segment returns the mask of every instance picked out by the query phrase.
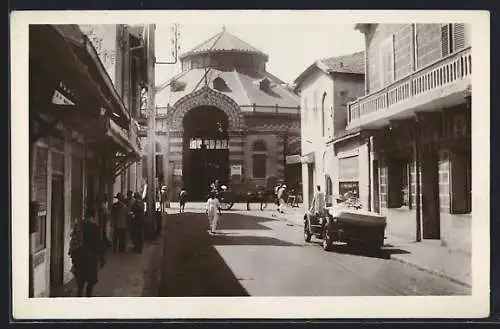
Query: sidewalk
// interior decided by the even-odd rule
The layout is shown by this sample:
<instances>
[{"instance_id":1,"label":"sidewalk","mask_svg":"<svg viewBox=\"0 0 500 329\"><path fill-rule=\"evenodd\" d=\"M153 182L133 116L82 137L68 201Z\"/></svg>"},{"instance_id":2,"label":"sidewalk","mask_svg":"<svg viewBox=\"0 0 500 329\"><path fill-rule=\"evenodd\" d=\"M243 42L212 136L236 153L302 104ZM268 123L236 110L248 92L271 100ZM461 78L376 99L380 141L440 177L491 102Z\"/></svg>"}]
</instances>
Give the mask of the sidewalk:
<instances>
[{"instance_id":1,"label":"sidewalk","mask_svg":"<svg viewBox=\"0 0 500 329\"><path fill-rule=\"evenodd\" d=\"M472 287L471 262L471 257L466 253L459 251L454 251L442 246L440 240L425 240L421 242L417 242L393 235L389 232L386 232L386 237L385 244L400 249L408 251L408 254L392 254L390 258L412 266L419 269L447 279L451 281L468 287ZM303 221L304 211L302 207L296 208L292 208L288 207L285 214L273 213L265 212L265 216L271 216L277 218L282 218L298 226L303 226Z\"/></svg>"},{"instance_id":2,"label":"sidewalk","mask_svg":"<svg viewBox=\"0 0 500 329\"><path fill-rule=\"evenodd\" d=\"M94 286L93 297L139 297L156 296L158 290L159 270L162 248L162 234L154 240L145 243L142 254L131 252L132 246L129 240L128 242L127 251L122 253L113 253L110 248L106 255L106 263L100 270L98 274L98 283ZM64 290L61 297L76 297L76 283L74 279L64 286ZM164 216L163 222L166 221Z\"/></svg>"}]
</instances>

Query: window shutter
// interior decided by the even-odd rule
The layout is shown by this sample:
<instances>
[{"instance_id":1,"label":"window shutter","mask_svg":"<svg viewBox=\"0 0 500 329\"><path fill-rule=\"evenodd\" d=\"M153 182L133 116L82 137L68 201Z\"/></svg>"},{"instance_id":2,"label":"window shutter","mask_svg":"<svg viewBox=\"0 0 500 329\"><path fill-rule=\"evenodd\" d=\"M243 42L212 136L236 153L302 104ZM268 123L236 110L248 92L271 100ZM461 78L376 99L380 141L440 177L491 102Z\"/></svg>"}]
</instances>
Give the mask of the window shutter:
<instances>
[{"instance_id":1,"label":"window shutter","mask_svg":"<svg viewBox=\"0 0 500 329\"><path fill-rule=\"evenodd\" d=\"M466 24L460 23L456 23L458 24L453 24L453 41L454 39L453 46L453 50L456 51L465 47L466 46L465 25Z\"/></svg>"},{"instance_id":2,"label":"window shutter","mask_svg":"<svg viewBox=\"0 0 500 329\"><path fill-rule=\"evenodd\" d=\"M441 33L442 51L442 55L443 57L448 55L450 52L450 43L449 32L450 34L449 28L449 24L443 24L441 28Z\"/></svg>"}]
</instances>

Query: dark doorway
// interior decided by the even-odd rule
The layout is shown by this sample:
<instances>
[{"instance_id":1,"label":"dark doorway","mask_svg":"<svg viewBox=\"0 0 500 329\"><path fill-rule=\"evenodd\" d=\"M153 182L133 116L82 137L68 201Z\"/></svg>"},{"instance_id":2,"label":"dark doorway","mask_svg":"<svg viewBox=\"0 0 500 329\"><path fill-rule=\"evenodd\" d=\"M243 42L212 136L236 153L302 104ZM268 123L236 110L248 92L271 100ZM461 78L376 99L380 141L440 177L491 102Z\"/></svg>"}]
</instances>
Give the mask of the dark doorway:
<instances>
[{"instance_id":1,"label":"dark doorway","mask_svg":"<svg viewBox=\"0 0 500 329\"><path fill-rule=\"evenodd\" d=\"M404 158L393 158L388 160L388 208L399 208L403 206L409 206L409 169L408 160Z\"/></svg>"},{"instance_id":2,"label":"dark doorway","mask_svg":"<svg viewBox=\"0 0 500 329\"><path fill-rule=\"evenodd\" d=\"M438 158L435 152L424 153L422 157L422 199L423 239L440 239L440 219L439 196L439 183L438 162Z\"/></svg>"},{"instance_id":3,"label":"dark doorway","mask_svg":"<svg viewBox=\"0 0 500 329\"><path fill-rule=\"evenodd\" d=\"M58 295L63 285L63 266L64 252L63 248L64 244L64 180L63 175L54 175L52 179L51 223L51 232L50 273L50 292L52 296Z\"/></svg>"},{"instance_id":4,"label":"dark doorway","mask_svg":"<svg viewBox=\"0 0 500 329\"><path fill-rule=\"evenodd\" d=\"M379 187L379 165L378 160L374 160L373 163L373 211L379 213L380 211Z\"/></svg>"},{"instance_id":5,"label":"dark doorway","mask_svg":"<svg viewBox=\"0 0 500 329\"><path fill-rule=\"evenodd\" d=\"M226 114L218 108L211 106L203 106L192 109L184 116L183 123L184 127L183 146L183 183L192 201L202 201L206 200L209 185L217 178L221 184L229 184L229 148L228 125L228 118Z\"/></svg>"},{"instance_id":6,"label":"dark doorway","mask_svg":"<svg viewBox=\"0 0 500 329\"><path fill-rule=\"evenodd\" d=\"M312 203L312 201L314 197L314 165L312 164L308 164L308 195L309 201L307 206L308 208L306 209L309 209Z\"/></svg>"},{"instance_id":7,"label":"dark doorway","mask_svg":"<svg viewBox=\"0 0 500 329\"><path fill-rule=\"evenodd\" d=\"M456 214L466 214L471 212L471 171L471 152L470 151L457 151L451 153L450 183L451 205L451 213Z\"/></svg>"}]
</instances>

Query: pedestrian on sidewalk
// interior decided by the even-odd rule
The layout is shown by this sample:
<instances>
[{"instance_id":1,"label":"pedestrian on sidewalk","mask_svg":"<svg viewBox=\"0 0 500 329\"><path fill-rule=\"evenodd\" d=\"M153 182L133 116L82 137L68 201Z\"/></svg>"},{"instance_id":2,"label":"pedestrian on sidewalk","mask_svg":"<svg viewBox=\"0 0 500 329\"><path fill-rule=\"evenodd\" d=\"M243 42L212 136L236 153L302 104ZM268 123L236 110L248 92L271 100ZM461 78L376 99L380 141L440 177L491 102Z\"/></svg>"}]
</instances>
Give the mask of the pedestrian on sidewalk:
<instances>
[{"instance_id":1,"label":"pedestrian on sidewalk","mask_svg":"<svg viewBox=\"0 0 500 329\"><path fill-rule=\"evenodd\" d=\"M284 184L283 184L278 191L278 196L279 204L278 211L283 214L284 213L285 201L285 194L287 186Z\"/></svg>"},{"instance_id":2,"label":"pedestrian on sidewalk","mask_svg":"<svg viewBox=\"0 0 500 329\"><path fill-rule=\"evenodd\" d=\"M77 220L73 227L70 241L69 254L72 259L72 269L77 285L77 296L80 298L86 285L86 297L91 297L93 289L98 280L98 271L99 265L104 266L104 259L102 256L105 251L104 245L102 239L101 231L95 211L89 208L86 215L83 220Z\"/></svg>"},{"instance_id":3,"label":"pedestrian on sidewalk","mask_svg":"<svg viewBox=\"0 0 500 329\"><path fill-rule=\"evenodd\" d=\"M187 197L187 192L183 187L180 192L179 197L180 206L179 211L180 213L184 212L185 208L186 201Z\"/></svg>"},{"instance_id":4,"label":"pedestrian on sidewalk","mask_svg":"<svg viewBox=\"0 0 500 329\"><path fill-rule=\"evenodd\" d=\"M160 211L162 214L164 213L166 209L167 195L167 186L163 185L161 189L159 194L160 206Z\"/></svg>"},{"instance_id":5,"label":"pedestrian on sidewalk","mask_svg":"<svg viewBox=\"0 0 500 329\"><path fill-rule=\"evenodd\" d=\"M210 231L213 235L216 232L218 220L219 220L219 216L221 212L219 201L216 196L216 192L211 191L210 194L206 204L206 213L208 217Z\"/></svg>"},{"instance_id":6,"label":"pedestrian on sidewalk","mask_svg":"<svg viewBox=\"0 0 500 329\"><path fill-rule=\"evenodd\" d=\"M134 246L133 252L141 253L143 248L144 236L144 218L145 216L144 211L144 207L142 199L140 194L137 191L134 195L134 203L132 207L132 211L134 215L132 219L131 226L132 239Z\"/></svg>"},{"instance_id":7,"label":"pedestrian on sidewalk","mask_svg":"<svg viewBox=\"0 0 500 329\"><path fill-rule=\"evenodd\" d=\"M111 214L109 205L108 200L108 196L105 192L102 197L102 199L100 203L100 216L101 220L100 221L101 229L103 232L103 242L107 248L112 246L111 240L112 242L111 229Z\"/></svg>"},{"instance_id":8,"label":"pedestrian on sidewalk","mask_svg":"<svg viewBox=\"0 0 500 329\"><path fill-rule=\"evenodd\" d=\"M113 216L113 252L124 252L126 247L127 227L127 222L128 208L123 197L122 193L118 193L115 197L117 200L113 205L112 218Z\"/></svg>"}]
</instances>

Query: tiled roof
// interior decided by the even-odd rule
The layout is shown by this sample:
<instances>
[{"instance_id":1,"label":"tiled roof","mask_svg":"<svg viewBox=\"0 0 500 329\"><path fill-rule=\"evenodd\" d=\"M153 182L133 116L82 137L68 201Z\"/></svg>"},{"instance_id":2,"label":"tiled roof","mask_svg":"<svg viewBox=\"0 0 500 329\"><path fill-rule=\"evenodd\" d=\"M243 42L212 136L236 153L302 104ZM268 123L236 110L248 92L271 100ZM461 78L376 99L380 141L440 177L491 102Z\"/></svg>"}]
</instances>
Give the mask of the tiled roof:
<instances>
[{"instance_id":1,"label":"tiled roof","mask_svg":"<svg viewBox=\"0 0 500 329\"><path fill-rule=\"evenodd\" d=\"M365 70L364 66L365 64L364 52L362 51L351 54L340 56L321 59L316 60L313 64L309 65L294 81L296 88L313 72L318 69L328 74L333 73L364 74Z\"/></svg>"},{"instance_id":2,"label":"tiled roof","mask_svg":"<svg viewBox=\"0 0 500 329\"><path fill-rule=\"evenodd\" d=\"M223 31L215 35L186 53L185 53L178 57L181 59L194 54L209 52L225 51L228 52L243 52L250 53L259 54L263 56L268 57L265 53L244 41L232 34L223 29Z\"/></svg>"},{"instance_id":3,"label":"tiled roof","mask_svg":"<svg viewBox=\"0 0 500 329\"><path fill-rule=\"evenodd\" d=\"M250 76L244 73L234 70L230 71L222 71L212 68L208 70L207 81L209 87L214 89L213 82L218 76L223 79L227 87L218 91L233 99L239 106L250 106L255 103L258 106L277 106L282 107L295 108L300 105L300 98L278 80L272 78L274 77L267 73L257 76ZM171 107L178 100L184 96L201 88L205 85L205 81L204 77L205 69L192 69L181 73L172 79L167 83L158 88L155 98L158 107L167 107L168 103ZM261 90L259 83L264 78L268 79L270 83L269 90ZM170 85L174 80L176 86L181 86L177 91L173 91ZM243 110L253 110L250 108L243 108Z\"/></svg>"},{"instance_id":4,"label":"tiled roof","mask_svg":"<svg viewBox=\"0 0 500 329\"><path fill-rule=\"evenodd\" d=\"M325 58L319 61L325 64L329 72L348 73L360 74L364 74L365 69L364 64L365 66L364 52L362 51L356 53L342 56Z\"/></svg>"}]
</instances>

